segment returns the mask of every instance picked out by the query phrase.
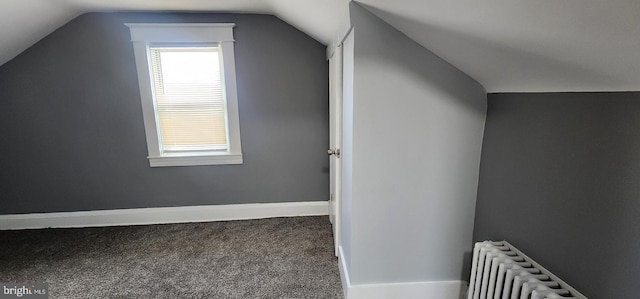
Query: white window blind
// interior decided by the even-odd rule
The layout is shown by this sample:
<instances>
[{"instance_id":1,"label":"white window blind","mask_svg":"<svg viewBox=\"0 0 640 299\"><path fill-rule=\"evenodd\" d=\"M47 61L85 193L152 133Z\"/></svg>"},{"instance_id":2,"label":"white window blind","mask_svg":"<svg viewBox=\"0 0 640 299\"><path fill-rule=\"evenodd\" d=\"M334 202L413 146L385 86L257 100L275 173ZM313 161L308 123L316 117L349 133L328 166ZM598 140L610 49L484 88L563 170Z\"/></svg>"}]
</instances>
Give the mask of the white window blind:
<instances>
[{"instance_id":1,"label":"white window blind","mask_svg":"<svg viewBox=\"0 0 640 299\"><path fill-rule=\"evenodd\" d=\"M169 154L175 152L227 151L229 146L223 71L221 65L222 58L220 48L212 46L202 47L150 47L149 52L151 60L152 80L155 103L156 118L159 129L159 137L161 152Z\"/></svg>"}]
</instances>

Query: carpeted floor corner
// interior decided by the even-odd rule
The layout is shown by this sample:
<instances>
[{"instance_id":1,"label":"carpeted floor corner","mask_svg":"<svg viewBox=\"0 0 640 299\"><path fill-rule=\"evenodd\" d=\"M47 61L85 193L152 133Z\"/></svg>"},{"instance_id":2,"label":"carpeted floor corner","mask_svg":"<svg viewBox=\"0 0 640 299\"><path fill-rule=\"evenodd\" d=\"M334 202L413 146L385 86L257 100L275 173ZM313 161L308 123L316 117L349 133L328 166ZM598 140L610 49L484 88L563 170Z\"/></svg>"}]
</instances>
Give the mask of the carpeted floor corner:
<instances>
[{"instance_id":1,"label":"carpeted floor corner","mask_svg":"<svg viewBox=\"0 0 640 299\"><path fill-rule=\"evenodd\" d=\"M22 283L27 282L48 282L50 298L296 298L343 298L337 260L333 254L333 243L330 223L326 217L302 217L220 222L117 227L0 231L0 282Z\"/></svg>"}]
</instances>

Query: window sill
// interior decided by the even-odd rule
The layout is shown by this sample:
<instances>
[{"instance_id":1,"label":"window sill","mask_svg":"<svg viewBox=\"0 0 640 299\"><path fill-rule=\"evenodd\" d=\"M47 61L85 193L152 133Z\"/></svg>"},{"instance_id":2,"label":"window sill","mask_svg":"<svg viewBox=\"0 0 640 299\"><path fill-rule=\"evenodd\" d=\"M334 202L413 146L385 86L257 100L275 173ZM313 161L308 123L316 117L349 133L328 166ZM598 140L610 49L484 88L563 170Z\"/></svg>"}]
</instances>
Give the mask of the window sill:
<instances>
[{"instance_id":1,"label":"window sill","mask_svg":"<svg viewBox=\"0 0 640 299\"><path fill-rule=\"evenodd\" d=\"M242 154L234 154L224 153L222 154L212 154L196 155L168 156L148 157L151 167L160 167L183 166L217 165L243 164L243 159Z\"/></svg>"}]
</instances>

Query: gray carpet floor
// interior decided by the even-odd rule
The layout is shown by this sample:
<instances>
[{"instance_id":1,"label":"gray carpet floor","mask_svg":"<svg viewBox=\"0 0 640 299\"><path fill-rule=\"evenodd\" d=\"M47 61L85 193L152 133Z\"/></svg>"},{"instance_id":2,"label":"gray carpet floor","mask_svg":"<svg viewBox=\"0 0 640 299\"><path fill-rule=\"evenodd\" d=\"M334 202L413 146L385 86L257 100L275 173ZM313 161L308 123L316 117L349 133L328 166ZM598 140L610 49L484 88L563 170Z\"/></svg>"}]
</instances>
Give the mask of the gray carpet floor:
<instances>
[{"instance_id":1,"label":"gray carpet floor","mask_svg":"<svg viewBox=\"0 0 640 299\"><path fill-rule=\"evenodd\" d=\"M50 298L285 298L343 298L336 257L333 254L333 243L330 223L326 217L303 217L219 222L91 228L47 229L38 230L0 231L0 282L22 283L27 282L48 282Z\"/></svg>"}]
</instances>

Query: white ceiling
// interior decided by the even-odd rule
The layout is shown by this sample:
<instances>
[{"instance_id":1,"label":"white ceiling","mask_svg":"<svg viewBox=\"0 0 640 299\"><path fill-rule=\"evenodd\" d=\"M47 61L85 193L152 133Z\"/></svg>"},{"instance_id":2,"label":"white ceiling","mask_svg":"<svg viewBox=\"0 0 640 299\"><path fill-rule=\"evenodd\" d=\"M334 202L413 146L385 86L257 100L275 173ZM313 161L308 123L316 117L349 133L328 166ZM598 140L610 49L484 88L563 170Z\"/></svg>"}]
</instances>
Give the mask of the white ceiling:
<instances>
[{"instance_id":1,"label":"white ceiling","mask_svg":"<svg viewBox=\"0 0 640 299\"><path fill-rule=\"evenodd\" d=\"M490 92L583 91L617 91L640 90L640 0L394 0L361 0L369 9L416 41L453 64L480 82ZM346 12L349 0L138 0L0 0L0 64L3 64L66 22L83 13L94 11L143 10L246 12L273 14L325 44L329 44L337 32L341 18Z\"/></svg>"}]
</instances>

